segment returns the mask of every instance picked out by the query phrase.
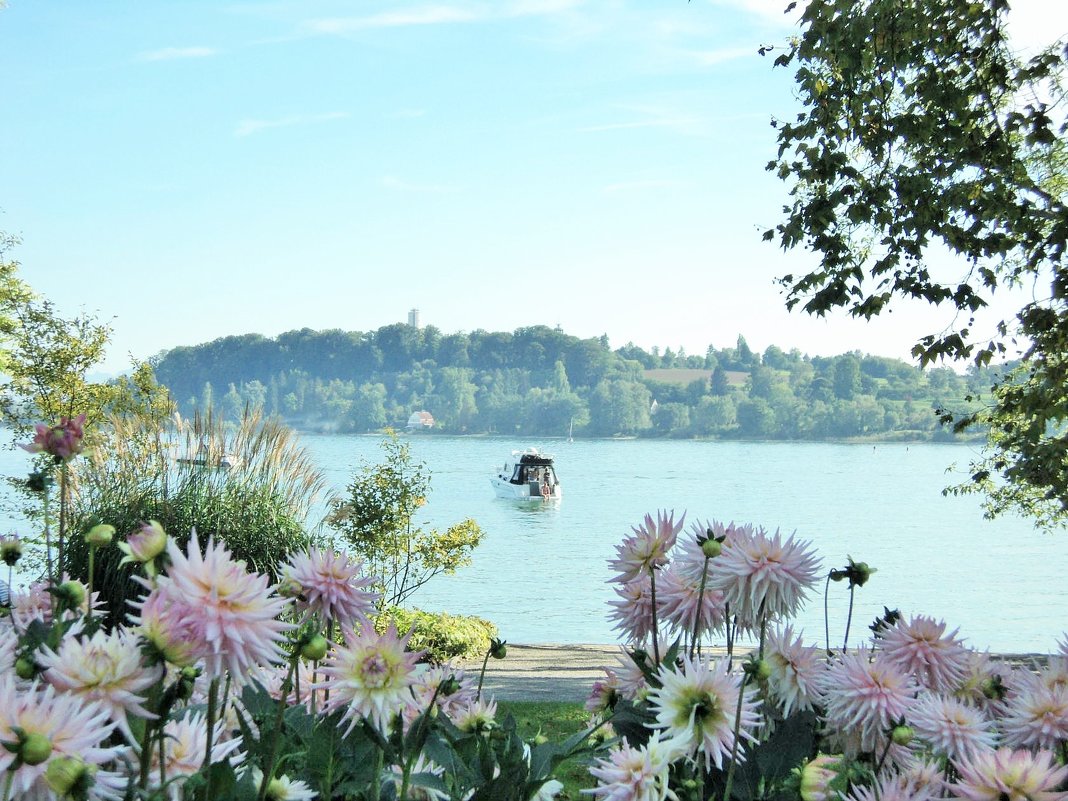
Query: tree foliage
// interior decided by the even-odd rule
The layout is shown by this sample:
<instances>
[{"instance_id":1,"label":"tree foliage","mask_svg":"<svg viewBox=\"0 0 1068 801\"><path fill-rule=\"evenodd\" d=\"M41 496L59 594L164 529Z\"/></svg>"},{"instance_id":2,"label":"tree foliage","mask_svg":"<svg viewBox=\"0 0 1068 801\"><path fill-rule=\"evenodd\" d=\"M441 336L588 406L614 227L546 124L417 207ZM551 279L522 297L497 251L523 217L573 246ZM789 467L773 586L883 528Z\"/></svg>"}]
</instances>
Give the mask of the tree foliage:
<instances>
[{"instance_id":1,"label":"tree foliage","mask_svg":"<svg viewBox=\"0 0 1068 801\"><path fill-rule=\"evenodd\" d=\"M443 532L422 527L413 521L417 510L425 504L430 488L431 476L425 465L412 458L409 443L402 441L390 430L381 444L386 457L381 464L364 466L353 478L344 496L334 501L327 522L345 538L354 553L363 559L367 574L375 577L384 607L398 605L435 575L452 572L470 562L470 554L482 539L482 531L474 520L468 519L449 527Z\"/></svg>"},{"instance_id":2,"label":"tree foliage","mask_svg":"<svg viewBox=\"0 0 1068 801\"><path fill-rule=\"evenodd\" d=\"M788 305L819 316L838 308L868 320L902 299L919 300L949 309L947 328L921 337L912 352L925 364L941 359L969 359L982 366L1022 341L1022 365L993 386L988 409L945 412L943 419L959 428L986 422L992 429L990 457L976 469L976 487L990 490L988 511L1041 509L1045 520L1064 518L1068 505L1068 352L1068 218L1064 179L1065 137L1063 80L1068 54L1062 42L1025 60L1013 52L1005 27L1008 4L1003 0L810 0L803 11L800 35L775 64L793 67L802 110L792 121L778 121L778 156L767 165L792 187L783 222L764 234L789 249L806 247L819 257L819 266L804 275L783 276ZM974 316L998 290L1023 284L1035 293L1012 319L1000 321L992 338L978 335Z\"/></svg>"}]
</instances>

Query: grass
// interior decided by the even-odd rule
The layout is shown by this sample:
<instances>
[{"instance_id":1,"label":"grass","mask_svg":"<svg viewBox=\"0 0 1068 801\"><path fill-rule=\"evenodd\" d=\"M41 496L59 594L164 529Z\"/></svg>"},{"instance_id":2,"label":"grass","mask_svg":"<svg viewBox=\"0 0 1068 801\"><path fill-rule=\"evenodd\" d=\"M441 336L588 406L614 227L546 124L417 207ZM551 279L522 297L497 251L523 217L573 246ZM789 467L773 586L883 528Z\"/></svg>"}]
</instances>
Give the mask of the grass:
<instances>
[{"instance_id":1,"label":"grass","mask_svg":"<svg viewBox=\"0 0 1068 801\"><path fill-rule=\"evenodd\" d=\"M498 718L511 714L516 720L519 734L526 742L535 737L539 732L553 742L559 742L574 734L587 728L589 714L581 703L558 702L514 701L498 701ZM593 787L596 781L588 774L588 765L574 758L559 766L556 776L565 786L558 798L573 801L587 797L580 794L580 790Z\"/></svg>"}]
</instances>

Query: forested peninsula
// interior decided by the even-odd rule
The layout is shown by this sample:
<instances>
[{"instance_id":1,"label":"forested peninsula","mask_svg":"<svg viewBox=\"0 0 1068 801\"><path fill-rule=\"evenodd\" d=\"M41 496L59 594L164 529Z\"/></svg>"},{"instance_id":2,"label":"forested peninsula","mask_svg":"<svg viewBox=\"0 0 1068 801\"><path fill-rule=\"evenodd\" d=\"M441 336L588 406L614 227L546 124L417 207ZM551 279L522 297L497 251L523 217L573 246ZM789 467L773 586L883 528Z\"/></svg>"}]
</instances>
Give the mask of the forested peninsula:
<instances>
[{"instance_id":1,"label":"forested peninsula","mask_svg":"<svg viewBox=\"0 0 1068 801\"><path fill-rule=\"evenodd\" d=\"M909 440L950 439L955 435L939 423L940 410L965 411L994 383L997 368L972 368L964 376L944 366L922 370L901 360L852 352L830 357L812 356L774 346L757 354L740 335L734 347L709 348L701 355L657 348L647 351L630 343L612 350L606 336L584 340L547 326L524 327L511 332L476 331L445 334L433 327L392 324L371 332L301 329L270 338L255 334L227 337L196 346L174 348L152 359L158 381L167 386L183 415L213 408L235 418L247 407L258 408L300 430L363 433L390 427L404 429L420 411L429 431L452 434L496 433L547 436L650 436L806 440L858 438Z\"/></svg>"}]
</instances>

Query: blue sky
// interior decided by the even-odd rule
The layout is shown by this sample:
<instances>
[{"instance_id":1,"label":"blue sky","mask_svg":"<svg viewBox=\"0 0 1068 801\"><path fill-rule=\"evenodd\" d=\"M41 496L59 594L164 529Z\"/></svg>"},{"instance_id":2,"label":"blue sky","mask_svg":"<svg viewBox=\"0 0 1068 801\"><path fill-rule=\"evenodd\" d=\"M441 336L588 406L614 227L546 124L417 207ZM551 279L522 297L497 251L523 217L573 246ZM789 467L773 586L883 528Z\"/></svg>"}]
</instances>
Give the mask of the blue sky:
<instances>
[{"instance_id":1,"label":"blue sky","mask_svg":"<svg viewBox=\"0 0 1068 801\"><path fill-rule=\"evenodd\" d=\"M905 358L915 338L945 325L946 318L904 309L874 324L786 313L774 277L806 267L807 259L762 242L760 232L778 221L787 188L763 170L776 151L770 118L792 114L791 74L756 54L760 44L783 45L795 22L779 0L443 0L439 2L104 2L90 4L12 0L0 13L0 57L5 117L0 129L0 229L21 236L21 275L67 314L89 311L114 325L109 371L175 346L252 332L270 336L295 328L366 330L405 320L410 307L444 332L559 324L568 334L697 352L732 345L740 332L755 350L774 344L823 355L855 349ZM1032 0L1014 10L1022 42L1068 28L1068 9Z\"/></svg>"}]
</instances>

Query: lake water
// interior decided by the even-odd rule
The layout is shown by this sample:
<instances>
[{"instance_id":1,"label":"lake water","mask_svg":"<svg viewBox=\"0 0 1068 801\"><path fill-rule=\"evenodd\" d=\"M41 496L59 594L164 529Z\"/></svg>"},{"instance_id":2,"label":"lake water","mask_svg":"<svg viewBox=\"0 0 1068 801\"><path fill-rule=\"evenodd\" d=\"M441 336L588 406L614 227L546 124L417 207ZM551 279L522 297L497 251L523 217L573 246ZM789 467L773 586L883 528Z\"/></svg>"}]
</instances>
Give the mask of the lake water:
<instances>
[{"instance_id":1,"label":"lake water","mask_svg":"<svg viewBox=\"0 0 1068 801\"><path fill-rule=\"evenodd\" d=\"M867 444L711 442L639 440L528 441L498 438L410 437L413 455L432 471L432 491L416 522L441 528L472 516L486 532L470 566L451 576L440 576L412 596L412 603L425 609L482 616L497 624L502 638L514 643L606 643L619 641L607 619L612 592L607 564L620 540L647 514L666 508L693 520L750 522L809 540L823 559L824 570L844 566L849 555L879 569L857 595L851 641L856 642L884 606L945 619L971 646L1005 652L1054 651L1068 626L1068 533L1048 536L1020 519L984 520L976 498L943 497L940 490L961 477L945 471L954 461L963 467L976 455L972 446L952 444ZM527 504L496 499L488 479L513 449L533 445L553 453L565 496L559 504ZM301 438L335 487L342 490L356 468L382 459L379 437L306 435ZM798 621L812 642L823 642L822 582ZM844 583L830 586L831 640L841 640L849 597ZM4 452L0 472L17 475L25 461L23 454Z\"/></svg>"}]
</instances>

